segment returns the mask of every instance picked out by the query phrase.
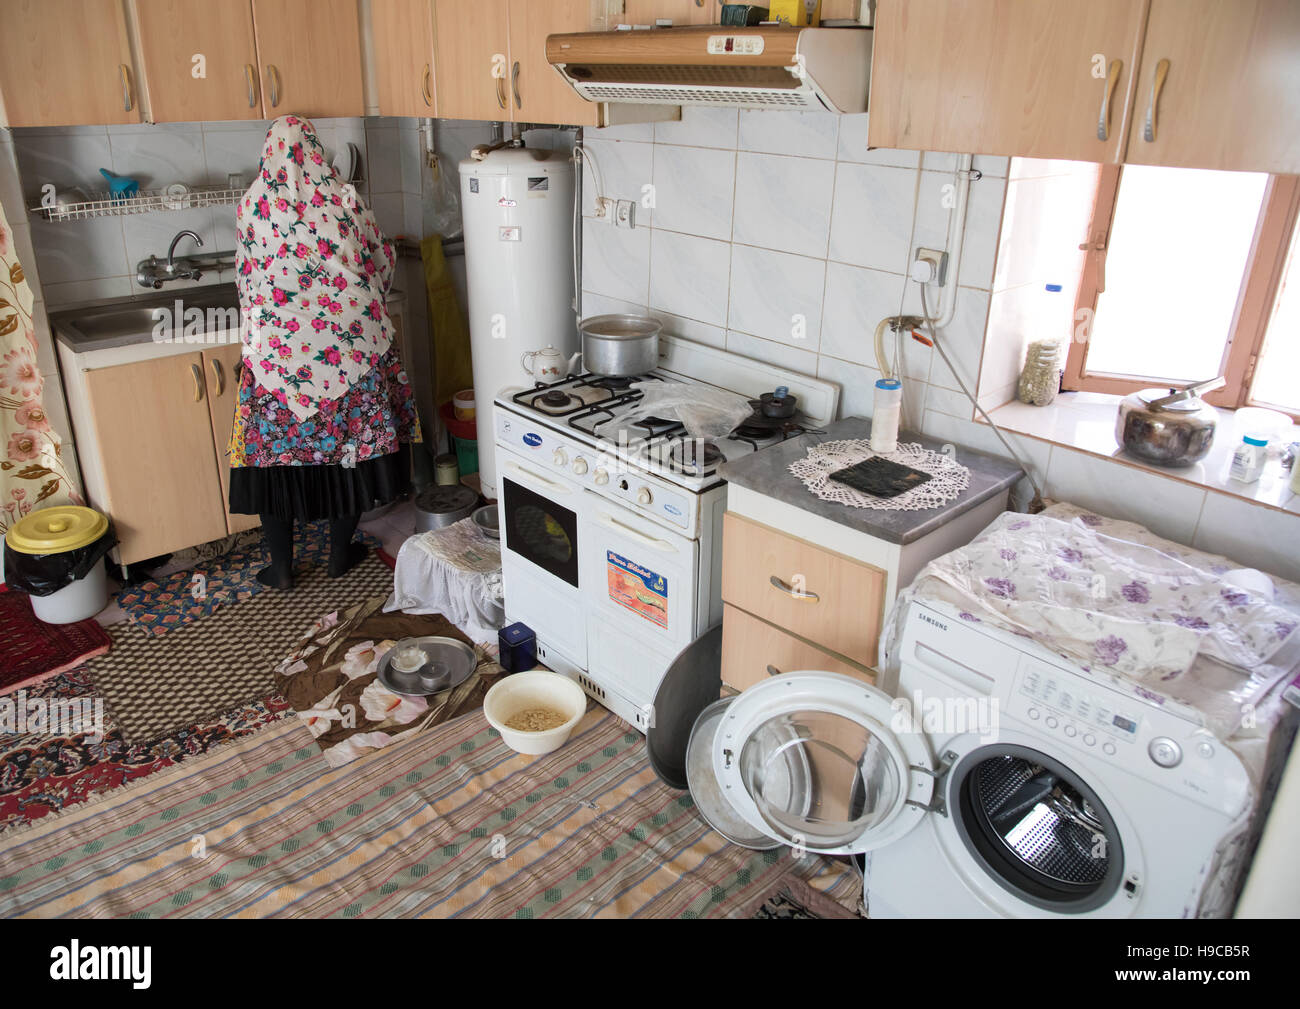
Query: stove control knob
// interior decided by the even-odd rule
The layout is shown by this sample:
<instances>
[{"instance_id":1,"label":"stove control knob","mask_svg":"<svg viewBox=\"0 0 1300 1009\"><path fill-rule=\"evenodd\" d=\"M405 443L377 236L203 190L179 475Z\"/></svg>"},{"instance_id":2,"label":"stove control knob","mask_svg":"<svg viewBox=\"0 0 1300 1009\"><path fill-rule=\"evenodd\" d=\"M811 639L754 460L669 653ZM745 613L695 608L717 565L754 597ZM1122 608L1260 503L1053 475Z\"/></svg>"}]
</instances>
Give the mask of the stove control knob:
<instances>
[{"instance_id":1,"label":"stove control knob","mask_svg":"<svg viewBox=\"0 0 1300 1009\"><path fill-rule=\"evenodd\" d=\"M561 448L555 450L553 457L554 464L559 467L563 467L567 465L568 461L567 453Z\"/></svg>"},{"instance_id":2,"label":"stove control knob","mask_svg":"<svg viewBox=\"0 0 1300 1009\"><path fill-rule=\"evenodd\" d=\"M636 496L637 503L643 505L649 505L652 500L652 494L649 488L644 486L638 489Z\"/></svg>"},{"instance_id":3,"label":"stove control knob","mask_svg":"<svg viewBox=\"0 0 1300 1009\"><path fill-rule=\"evenodd\" d=\"M572 472L576 475L581 476L587 473L589 468L588 463L583 457L579 456L574 461L572 467Z\"/></svg>"},{"instance_id":4,"label":"stove control knob","mask_svg":"<svg viewBox=\"0 0 1300 1009\"><path fill-rule=\"evenodd\" d=\"M607 485L609 481L609 474L607 470L603 468L597 468L594 473L594 483L599 486Z\"/></svg>"}]
</instances>

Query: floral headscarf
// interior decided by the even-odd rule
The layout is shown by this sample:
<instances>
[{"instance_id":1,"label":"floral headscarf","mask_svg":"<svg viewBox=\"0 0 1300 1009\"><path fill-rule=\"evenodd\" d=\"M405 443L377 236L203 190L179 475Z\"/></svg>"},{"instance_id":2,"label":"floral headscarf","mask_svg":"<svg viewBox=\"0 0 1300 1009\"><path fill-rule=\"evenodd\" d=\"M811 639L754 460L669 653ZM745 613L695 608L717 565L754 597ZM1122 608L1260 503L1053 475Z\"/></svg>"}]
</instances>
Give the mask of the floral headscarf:
<instances>
[{"instance_id":1,"label":"floral headscarf","mask_svg":"<svg viewBox=\"0 0 1300 1009\"><path fill-rule=\"evenodd\" d=\"M244 324L244 357L257 381L302 420L339 398L376 366L390 345L392 325L383 301L394 276L395 253L352 186L337 177L310 121L291 115L274 120L268 131L257 178L237 208L237 273Z\"/></svg>"}]
</instances>

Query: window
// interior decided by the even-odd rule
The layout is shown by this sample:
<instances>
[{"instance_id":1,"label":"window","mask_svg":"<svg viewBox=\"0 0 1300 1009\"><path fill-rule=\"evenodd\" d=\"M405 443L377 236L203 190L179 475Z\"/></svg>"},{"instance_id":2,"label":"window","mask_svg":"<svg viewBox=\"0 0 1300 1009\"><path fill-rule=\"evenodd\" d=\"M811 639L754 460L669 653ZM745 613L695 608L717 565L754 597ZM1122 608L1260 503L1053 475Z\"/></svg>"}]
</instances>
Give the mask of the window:
<instances>
[{"instance_id":1,"label":"window","mask_svg":"<svg viewBox=\"0 0 1300 1009\"><path fill-rule=\"evenodd\" d=\"M1076 302L1076 329L1066 365L1063 388L1122 394L1152 386L1185 384L1224 375L1227 385L1205 397L1216 406L1230 408L1259 404L1300 415L1300 266L1295 266L1299 177L1142 166L1105 166L1100 170L1088 240L1081 248L1087 253Z\"/></svg>"}]
</instances>

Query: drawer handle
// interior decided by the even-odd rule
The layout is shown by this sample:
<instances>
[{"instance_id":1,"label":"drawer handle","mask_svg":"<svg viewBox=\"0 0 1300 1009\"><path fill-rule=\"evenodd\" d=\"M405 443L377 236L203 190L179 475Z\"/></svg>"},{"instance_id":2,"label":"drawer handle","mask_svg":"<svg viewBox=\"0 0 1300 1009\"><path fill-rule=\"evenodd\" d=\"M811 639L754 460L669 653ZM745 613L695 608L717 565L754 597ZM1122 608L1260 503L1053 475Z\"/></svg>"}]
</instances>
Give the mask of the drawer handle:
<instances>
[{"instance_id":1,"label":"drawer handle","mask_svg":"<svg viewBox=\"0 0 1300 1009\"><path fill-rule=\"evenodd\" d=\"M602 524L622 534L638 540L648 546L666 553L678 553L672 543L643 533L636 529L608 515L600 514L597 520Z\"/></svg>"},{"instance_id":2,"label":"drawer handle","mask_svg":"<svg viewBox=\"0 0 1300 1009\"><path fill-rule=\"evenodd\" d=\"M815 603L820 601L820 595L797 589L786 582L776 575L772 575L769 579L771 586L785 593L796 600Z\"/></svg>"},{"instance_id":3,"label":"drawer handle","mask_svg":"<svg viewBox=\"0 0 1300 1009\"><path fill-rule=\"evenodd\" d=\"M220 359L213 358L210 362L217 388L215 394L219 397L223 395L225 390L225 378Z\"/></svg>"},{"instance_id":4,"label":"drawer handle","mask_svg":"<svg viewBox=\"0 0 1300 1009\"><path fill-rule=\"evenodd\" d=\"M1143 138L1146 142L1154 142L1156 138L1158 103L1167 75L1171 62L1167 59L1160 59L1156 66L1149 102L1144 125Z\"/></svg>"},{"instance_id":5,"label":"drawer handle","mask_svg":"<svg viewBox=\"0 0 1300 1009\"><path fill-rule=\"evenodd\" d=\"M781 670L780 670L773 665L769 664L766 667L766 671L769 676L777 676L781 674Z\"/></svg>"},{"instance_id":6,"label":"drawer handle","mask_svg":"<svg viewBox=\"0 0 1300 1009\"><path fill-rule=\"evenodd\" d=\"M203 398L203 377L201 369L198 364L191 364L191 368L194 385L194 402L201 402Z\"/></svg>"},{"instance_id":7,"label":"drawer handle","mask_svg":"<svg viewBox=\"0 0 1300 1009\"><path fill-rule=\"evenodd\" d=\"M1097 127L1097 138L1101 141L1107 141L1109 136L1110 114L1110 106L1122 67L1122 61L1116 59L1111 61L1100 111Z\"/></svg>"},{"instance_id":8,"label":"drawer handle","mask_svg":"<svg viewBox=\"0 0 1300 1009\"><path fill-rule=\"evenodd\" d=\"M427 106L433 107L433 102L431 86L431 64L426 63L422 79L422 90L424 102Z\"/></svg>"}]
</instances>

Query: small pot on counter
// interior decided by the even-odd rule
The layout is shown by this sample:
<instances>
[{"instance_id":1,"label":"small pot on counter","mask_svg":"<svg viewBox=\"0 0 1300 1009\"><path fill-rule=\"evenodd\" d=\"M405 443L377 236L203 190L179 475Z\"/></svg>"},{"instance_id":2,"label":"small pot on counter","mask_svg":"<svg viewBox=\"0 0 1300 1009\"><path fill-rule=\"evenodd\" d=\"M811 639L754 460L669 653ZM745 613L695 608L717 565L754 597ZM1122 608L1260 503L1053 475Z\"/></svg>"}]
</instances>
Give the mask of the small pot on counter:
<instances>
[{"instance_id":1,"label":"small pot on counter","mask_svg":"<svg viewBox=\"0 0 1300 1009\"><path fill-rule=\"evenodd\" d=\"M1189 466L1203 459L1210 452L1218 419L1217 412L1200 398L1200 394L1224 386L1226 379L1219 378L1193 384L1181 390L1157 388L1130 394L1120 403L1116 426L1116 440L1125 450L1138 459L1160 466L1171 467Z\"/></svg>"},{"instance_id":2,"label":"small pot on counter","mask_svg":"<svg viewBox=\"0 0 1300 1009\"><path fill-rule=\"evenodd\" d=\"M632 314L607 314L584 319L578 324L582 342L582 365L586 371L596 375L610 377L632 377L648 373L659 365L659 338L663 323L650 317Z\"/></svg>"}]
</instances>

